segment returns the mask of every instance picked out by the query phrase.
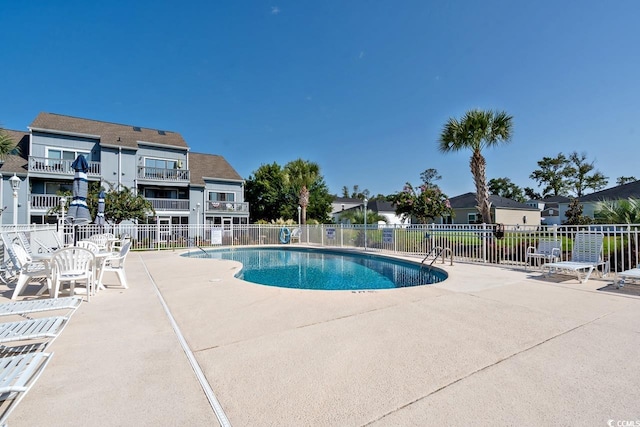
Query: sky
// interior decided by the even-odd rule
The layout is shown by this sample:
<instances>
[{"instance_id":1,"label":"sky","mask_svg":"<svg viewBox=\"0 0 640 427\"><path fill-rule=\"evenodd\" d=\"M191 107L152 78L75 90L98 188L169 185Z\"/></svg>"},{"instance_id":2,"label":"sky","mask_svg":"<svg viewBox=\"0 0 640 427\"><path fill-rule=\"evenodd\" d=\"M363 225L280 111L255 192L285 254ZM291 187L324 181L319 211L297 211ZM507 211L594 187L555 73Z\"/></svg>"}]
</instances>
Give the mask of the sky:
<instances>
[{"instance_id":1,"label":"sky","mask_svg":"<svg viewBox=\"0 0 640 427\"><path fill-rule=\"evenodd\" d=\"M469 164L471 151L442 154L438 149L439 134L449 118L460 118L470 109L504 111L513 116L513 136L509 143L483 150L487 163L487 179L507 177L519 187L541 188L529 178L542 158L575 152L585 153L596 169L609 178L609 188L619 176L640 176L638 165L640 130L640 4L637 0L495 1L360 0L286 1L274 0L214 1L116 0L107 2L0 0L0 95L0 127L25 131L40 111L177 132L184 137L192 151L222 155L247 180L262 164L284 164L299 158L317 163L331 192L340 195L344 186L370 190L371 195L401 192L406 181L419 185L421 172L433 167L443 178L436 182L449 197L475 191Z\"/></svg>"}]
</instances>

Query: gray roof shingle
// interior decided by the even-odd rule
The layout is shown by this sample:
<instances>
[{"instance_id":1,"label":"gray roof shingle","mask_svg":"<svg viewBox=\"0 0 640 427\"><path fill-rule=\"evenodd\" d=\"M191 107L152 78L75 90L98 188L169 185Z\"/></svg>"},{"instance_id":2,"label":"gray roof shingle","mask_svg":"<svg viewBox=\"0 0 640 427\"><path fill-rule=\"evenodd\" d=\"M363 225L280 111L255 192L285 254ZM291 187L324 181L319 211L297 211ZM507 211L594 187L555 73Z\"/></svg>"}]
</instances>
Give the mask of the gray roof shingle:
<instances>
[{"instance_id":1,"label":"gray roof shingle","mask_svg":"<svg viewBox=\"0 0 640 427\"><path fill-rule=\"evenodd\" d=\"M190 181L192 185L204 186L205 182L204 177L226 180L244 180L227 161L221 156L217 155L191 152L189 156Z\"/></svg>"},{"instance_id":2,"label":"gray roof shingle","mask_svg":"<svg viewBox=\"0 0 640 427\"><path fill-rule=\"evenodd\" d=\"M619 200L631 198L640 198L640 180L632 182L617 186L590 194L579 198L579 202L593 202L607 200Z\"/></svg>"},{"instance_id":3,"label":"gray roof shingle","mask_svg":"<svg viewBox=\"0 0 640 427\"><path fill-rule=\"evenodd\" d=\"M138 148L138 140L158 144L188 149L188 145L181 135L175 132L153 129L80 118L45 112L41 112L31 124L30 129L49 131L53 133L57 131L93 135L99 136L101 144L119 146L127 148Z\"/></svg>"},{"instance_id":4,"label":"gray roof shingle","mask_svg":"<svg viewBox=\"0 0 640 427\"><path fill-rule=\"evenodd\" d=\"M492 207L499 208L530 210L538 210L538 209L517 201L499 196L495 195L490 195L489 197ZM469 192L449 199L452 208L457 209L461 209L474 208L476 205L475 193Z\"/></svg>"}]
</instances>

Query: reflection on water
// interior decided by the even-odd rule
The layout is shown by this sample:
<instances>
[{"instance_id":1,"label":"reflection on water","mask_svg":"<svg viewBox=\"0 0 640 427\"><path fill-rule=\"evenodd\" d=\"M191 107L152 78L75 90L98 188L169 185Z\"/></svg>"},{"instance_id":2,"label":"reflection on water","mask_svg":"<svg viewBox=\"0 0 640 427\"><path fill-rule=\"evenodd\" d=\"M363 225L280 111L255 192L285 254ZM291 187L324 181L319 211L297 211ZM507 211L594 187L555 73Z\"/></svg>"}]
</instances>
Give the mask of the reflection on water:
<instances>
[{"instance_id":1,"label":"reflection on water","mask_svg":"<svg viewBox=\"0 0 640 427\"><path fill-rule=\"evenodd\" d=\"M427 268L421 268L415 264L369 255L348 254L305 250L284 250L275 248L257 249L242 248L236 249L211 251L207 253L189 253L193 257L205 257L237 261L243 263L243 268L238 277L251 282L272 286L307 289L342 290L385 289L430 284L440 282L447 278L445 273Z\"/></svg>"}]
</instances>

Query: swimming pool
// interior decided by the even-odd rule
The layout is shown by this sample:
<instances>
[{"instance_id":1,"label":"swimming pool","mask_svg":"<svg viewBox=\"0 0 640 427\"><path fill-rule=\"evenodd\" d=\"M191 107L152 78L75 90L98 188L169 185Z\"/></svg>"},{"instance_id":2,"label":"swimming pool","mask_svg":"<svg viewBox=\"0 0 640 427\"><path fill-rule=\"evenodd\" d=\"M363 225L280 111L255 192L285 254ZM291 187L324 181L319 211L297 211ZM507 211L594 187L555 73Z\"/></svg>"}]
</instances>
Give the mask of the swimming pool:
<instances>
[{"instance_id":1,"label":"swimming pool","mask_svg":"<svg viewBox=\"0 0 640 427\"><path fill-rule=\"evenodd\" d=\"M433 268L421 268L419 264L371 254L360 254L320 249L268 247L270 248L237 248L194 252L189 252L183 256L232 260L243 263L243 269L235 276L243 280L264 285L289 288L325 290L363 290L386 289L424 285L441 282L447 278L446 272Z\"/></svg>"}]
</instances>

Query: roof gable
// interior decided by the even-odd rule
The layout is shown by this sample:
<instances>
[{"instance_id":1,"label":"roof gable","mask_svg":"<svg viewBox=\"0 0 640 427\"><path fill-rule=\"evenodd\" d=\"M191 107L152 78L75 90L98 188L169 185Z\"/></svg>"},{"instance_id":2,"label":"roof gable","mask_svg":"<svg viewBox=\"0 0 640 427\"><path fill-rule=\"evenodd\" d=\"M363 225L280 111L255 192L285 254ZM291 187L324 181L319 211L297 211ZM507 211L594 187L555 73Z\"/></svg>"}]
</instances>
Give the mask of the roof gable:
<instances>
[{"instance_id":1,"label":"roof gable","mask_svg":"<svg viewBox=\"0 0 640 427\"><path fill-rule=\"evenodd\" d=\"M189 155L189 160L190 180L191 184L205 186L205 178L215 178L223 180L227 180L242 181L243 179L223 157L218 155L191 152Z\"/></svg>"},{"instance_id":2,"label":"roof gable","mask_svg":"<svg viewBox=\"0 0 640 427\"><path fill-rule=\"evenodd\" d=\"M537 208L533 208L526 204L518 202L514 200L495 195L490 195L489 198L492 207L497 208L509 209L532 210L538 210ZM449 199L451 207L454 209L468 209L475 208L477 204L475 193L469 192Z\"/></svg>"}]
</instances>

